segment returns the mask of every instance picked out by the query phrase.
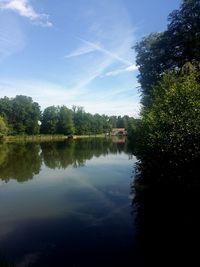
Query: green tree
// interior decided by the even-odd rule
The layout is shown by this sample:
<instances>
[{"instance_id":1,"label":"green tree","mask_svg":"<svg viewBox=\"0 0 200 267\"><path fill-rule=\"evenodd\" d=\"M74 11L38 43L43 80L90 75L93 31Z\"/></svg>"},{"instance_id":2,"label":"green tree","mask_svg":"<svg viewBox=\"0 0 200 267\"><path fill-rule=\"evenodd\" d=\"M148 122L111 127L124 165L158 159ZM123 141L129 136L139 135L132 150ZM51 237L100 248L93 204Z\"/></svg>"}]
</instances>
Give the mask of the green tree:
<instances>
[{"instance_id":1,"label":"green tree","mask_svg":"<svg viewBox=\"0 0 200 267\"><path fill-rule=\"evenodd\" d=\"M70 135L74 133L74 124L72 115L72 111L66 107L64 106L63 106L59 108L58 124L57 128L57 132L61 134Z\"/></svg>"},{"instance_id":2,"label":"green tree","mask_svg":"<svg viewBox=\"0 0 200 267\"><path fill-rule=\"evenodd\" d=\"M124 122L123 117L119 116L117 118L117 128L124 128L125 124L124 126Z\"/></svg>"},{"instance_id":3,"label":"green tree","mask_svg":"<svg viewBox=\"0 0 200 267\"><path fill-rule=\"evenodd\" d=\"M24 96L22 95L17 95L12 101L12 118L11 123L12 121L13 130L15 134L35 134L39 133L39 127L38 122L40 119L40 114L41 116L39 104L35 102L34 103L31 97Z\"/></svg>"},{"instance_id":4,"label":"green tree","mask_svg":"<svg viewBox=\"0 0 200 267\"><path fill-rule=\"evenodd\" d=\"M0 138L1 138L7 135L8 133L8 127L5 121L1 116L0 118Z\"/></svg>"},{"instance_id":5,"label":"green tree","mask_svg":"<svg viewBox=\"0 0 200 267\"><path fill-rule=\"evenodd\" d=\"M109 119L109 123L111 127L112 128L116 128L117 126L117 117L115 116L110 116Z\"/></svg>"},{"instance_id":6,"label":"green tree","mask_svg":"<svg viewBox=\"0 0 200 267\"><path fill-rule=\"evenodd\" d=\"M79 135L89 134L93 133L97 133L98 131L95 118L94 119L94 115L85 112L83 107L75 106L72 107L73 112L73 116L75 128L75 133Z\"/></svg>"},{"instance_id":7,"label":"green tree","mask_svg":"<svg viewBox=\"0 0 200 267\"><path fill-rule=\"evenodd\" d=\"M181 5L179 10L173 11L169 16L169 23L166 31L159 33L154 33L144 38L136 45L137 59L136 59L140 74L138 76L143 96L143 103L146 107L151 104L151 99L153 86L159 81L164 73L168 70L176 70L181 68L186 62L200 61L200 49L199 51L200 43L200 0L184 0Z\"/></svg>"},{"instance_id":8,"label":"green tree","mask_svg":"<svg viewBox=\"0 0 200 267\"><path fill-rule=\"evenodd\" d=\"M12 100L5 96L4 98L0 98L0 115L5 119L8 121L10 119L11 121L12 115Z\"/></svg>"},{"instance_id":9,"label":"green tree","mask_svg":"<svg viewBox=\"0 0 200 267\"><path fill-rule=\"evenodd\" d=\"M185 155L186 159L190 156L195 157L200 154L200 85L197 80L198 72L192 64L185 64L180 72L166 73L153 89L153 101L151 107L145 110L142 115L143 115L142 124L143 122L142 139L143 145L148 149L146 150L158 151L162 153L172 153L176 155Z\"/></svg>"},{"instance_id":10,"label":"green tree","mask_svg":"<svg viewBox=\"0 0 200 267\"><path fill-rule=\"evenodd\" d=\"M58 107L53 106L49 106L51 107L47 107L43 112L42 119L41 129L41 133L46 134L56 134L57 132L58 123L59 119L59 111Z\"/></svg>"},{"instance_id":11,"label":"green tree","mask_svg":"<svg viewBox=\"0 0 200 267\"><path fill-rule=\"evenodd\" d=\"M31 97L23 96L24 95L19 95L14 98L8 99L10 98L5 97L1 99L0 100L0 115L4 117L8 123L8 125L10 129L10 133L13 134L35 134L39 133L39 127L38 122L40 119L41 114L39 104L35 102L34 103Z\"/></svg>"},{"instance_id":12,"label":"green tree","mask_svg":"<svg viewBox=\"0 0 200 267\"><path fill-rule=\"evenodd\" d=\"M110 133L112 129L112 128L109 122L109 117L106 115L102 115L103 125L103 133Z\"/></svg>"}]
</instances>

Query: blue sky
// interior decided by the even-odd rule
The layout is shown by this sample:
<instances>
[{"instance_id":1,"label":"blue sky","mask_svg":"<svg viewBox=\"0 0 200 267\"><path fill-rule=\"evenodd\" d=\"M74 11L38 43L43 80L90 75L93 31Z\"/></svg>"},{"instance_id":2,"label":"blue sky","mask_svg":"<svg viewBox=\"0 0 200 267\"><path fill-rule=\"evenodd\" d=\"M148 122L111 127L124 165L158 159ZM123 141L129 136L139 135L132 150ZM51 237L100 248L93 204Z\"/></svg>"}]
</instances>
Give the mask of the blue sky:
<instances>
[{"instance_id":1,"label":"blue sky","mask_svg":"<svg viewBox=\"0 0 200 267\"><path fill-rule=\"evenodd\" d=\"M13 97L20 94L30 96L39 103L42 109L51 105L65 105L70 108L74 105L83 106L87 112L111 115L124 115L137 116L139 111L139 98L137 76L138 72L135 63L135 52L131 47L144 36L152 32L161 31L166 29L168 14L173 10L178 8L181 0L61 0L57 1L49 0L0 0L0 97Z\"/></svg>"}]
</instances>

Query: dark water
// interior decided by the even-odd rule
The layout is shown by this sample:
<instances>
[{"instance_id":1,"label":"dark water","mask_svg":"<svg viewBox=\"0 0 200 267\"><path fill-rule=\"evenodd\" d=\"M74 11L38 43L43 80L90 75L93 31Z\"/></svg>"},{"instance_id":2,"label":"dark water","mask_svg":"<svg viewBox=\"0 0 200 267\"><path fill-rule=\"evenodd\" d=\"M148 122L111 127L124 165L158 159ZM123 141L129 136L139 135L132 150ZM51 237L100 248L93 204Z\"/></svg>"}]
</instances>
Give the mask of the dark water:
<instances>
[{"instance_id":1,"label":"dark water","mask_svg":"<svg viewBox=\"0 0 200 267\"><path fill-rule=\"evenodd\" d=\"M0 266L42 266L132 266L137 260L133 258L135 245L136 235L132 210L131 188L133 167L135 161L125 143L102 139L96 140L90 140L50 143L0 144Z\"/></svg>"},{"instance_id":2,"label":"dark water","mask_svg":"<svg viewBox=\"0 0 200 267\"><path fill-rule=\"evenodd\" d=\"M138 172L137 171L133 181L132 188L134 195L133 204L132 202L133 211L136 215L134 224L138 231L136 239L138 255L140 259L139 266L200 266L200 174L200 159L191 155L183 156L161 154L161 155L153 153L151 156L143 154L143 159L136 164Z\"/></svg>"},{"instance_id":3,"label":"dark water","mask_svg":"<svg viewBox=\"0 0 200 267\"><path fill-rule=\"evenodd\" d=\"M198 157L169 155L153 153L138 155L138 161L132 156L125 140L92 139L63 142L15 144L0 144L0 267L13 267L79 266L106 267L119 266L126 267L133 266L138 267L159 266L200 266L200 161Z\"/></svg>"}]
</instances>

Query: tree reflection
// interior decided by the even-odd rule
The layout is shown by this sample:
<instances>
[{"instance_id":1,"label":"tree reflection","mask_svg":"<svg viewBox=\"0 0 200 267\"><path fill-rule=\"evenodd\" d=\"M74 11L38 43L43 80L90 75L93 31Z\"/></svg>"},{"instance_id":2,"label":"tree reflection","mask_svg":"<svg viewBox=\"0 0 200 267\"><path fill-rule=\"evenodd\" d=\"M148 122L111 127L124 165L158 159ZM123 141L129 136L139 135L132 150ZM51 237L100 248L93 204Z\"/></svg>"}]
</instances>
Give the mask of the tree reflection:
<instances>
[{"instance_id":1,"label":"tree reflection","mask_svg":"<svg viewBox=\"0 0 200 267\"><path fill-rule=\"evenodd\" d=\"M0 179L1 179L7 182L11 179L15 179L19 182L23 182L27 180L32 179L34 175L38 174L40 171L42 161L40 155L39 156L40 148L39 144L32 143L28 143L22 144L24 143L6 144L4 143L0 145Z\"/></svg>"},{"instance_id":2,"label":"tree reflection","mask_svg":"<svg viewBox=\"0 0 200 267\"><path fill-rule=\"evenodd\" d=\"M199 158L192 159L186 163L185 159L178 159L157 155L153 157L144 157L136 167L137 172L132 187L134 197L132 205L134 214L136 212L136 220L138 244L138 253L142 262L140 266L180 266L184 263L190 266L199 266L199 248L198 244L200 235L199 227L200 223L199 215L200 207L200 192L199 169Z\"/></svg>"},{"instance_id":3,"label":"tree reflection","mask_svg":"<svg viewBox=\"0 0 200 267\"><path fill-rule=\"evenodd\" d=\"M112 143L110 139L97 139L91 138L93 139L86 139L72 140L64 142L55 142L41 143L42 153L42 157L45 165L50 168L54 169L56 168L60 169L61 168L65 169L69 166L78 167L84 166L87 160L91 160L94 157L106 156L110 153L116 154L128 149L126 149L126 144L116 143Z\"/></svg>"},{"instance_id":4,"label":"tree reflection","mask_svg":"<svg viewBox=\"0 0 200 267\"><path fill-rule=\"evenodd\" d=\"M19 182L23 182L33 178L34 175L39 174L41 168L42 162L49 168L54 169L64 169L70 166L76 167L80 167L85 165L87 160L91 160L94 156L95 157L105 156L111 153L113 154L120 153L124 151L128 152L127 143L114 143L109 139L104 138L100 139L91 138L91 139L70 140L59 142L54 142L32 143L6 143L0 144L0 179L7 182L11 179L15 179Z\"/></svg>"}]
</instances>

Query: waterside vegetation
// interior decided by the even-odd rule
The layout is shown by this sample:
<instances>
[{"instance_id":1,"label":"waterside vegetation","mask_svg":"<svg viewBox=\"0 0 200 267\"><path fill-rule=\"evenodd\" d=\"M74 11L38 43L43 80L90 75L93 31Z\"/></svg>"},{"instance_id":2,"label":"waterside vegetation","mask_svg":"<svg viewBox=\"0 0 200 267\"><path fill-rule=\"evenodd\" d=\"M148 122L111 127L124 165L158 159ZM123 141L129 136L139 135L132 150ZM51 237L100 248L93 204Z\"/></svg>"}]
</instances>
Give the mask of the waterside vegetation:
<instances>
[{"instance_id":1,"label":"waterside vegetation","mask_svg":"<svg viewBox=\"0 0 200 267\"><path fill-rule=\"evenodd\" d=\"M133 127L135 120L133 117L125 116L111 116L95 114L93 115L84 111L83 107L72 106L72 110L64 106L52 106L45 108L43 112L42 112L38 103L34 102L30 96L18 95L16 97L12 98L5 97L0 99L0 137L2 138L8 136L7 140L32 139L56 139L65 138L65 136L71 136L75 135L76 137L83 136L94 136L96 137L111 133L112 128L126 128L127 130Z\"/></svg>"},{"instance_id":2,"label":"waterside vegetation","mask_svg":"<svg viewBox=\"0 0 200 267\"><path fill-rule=\"evenodd\" d=\"M198 246L196 245L200 237L198 212L200 200L199 166L200 160L200 40L200 0L183 0L179 9L174 11L169 15L167 30L159 33L153 33L143 39L136 45L137 61L139 68L139 81L141 85L142 104L141 119L137 121L136 126L130 136L133 144L134 152L138 159L134 169L134 177L132 185L133 203L132 201L133 212L136 216L136 222L138 231L137 238L139 252L142 256L142 263L138 266L176 266L185 264L189 266L199 265Z\"/></svg>"},{"instance_id":3,"label":"waterside vegetation","mask_svg":"<svg viewBox=\"0 0 200 267\"><path fill-rule=\"evenodd\" d=\"M185 161L200 157L200 56L199 48L200 42L200 1L194 0L184 0L181 5L179 10L175 10L169 16L167 30L161 33L153 33L148 36L143 38L135 47L137 54L137 62L139 69L139 73L138 78L141 85L142 103L141 120L138 121L130 137L136 145L136 152L141 160L146 157L151 157L158 154L164 157L172 156Z\"/></svg>"}]
</instances>

